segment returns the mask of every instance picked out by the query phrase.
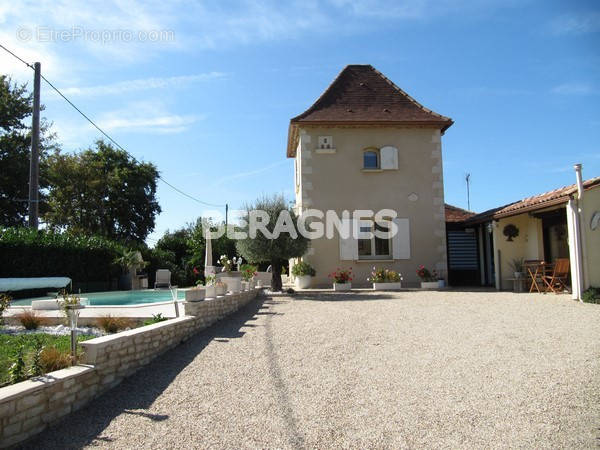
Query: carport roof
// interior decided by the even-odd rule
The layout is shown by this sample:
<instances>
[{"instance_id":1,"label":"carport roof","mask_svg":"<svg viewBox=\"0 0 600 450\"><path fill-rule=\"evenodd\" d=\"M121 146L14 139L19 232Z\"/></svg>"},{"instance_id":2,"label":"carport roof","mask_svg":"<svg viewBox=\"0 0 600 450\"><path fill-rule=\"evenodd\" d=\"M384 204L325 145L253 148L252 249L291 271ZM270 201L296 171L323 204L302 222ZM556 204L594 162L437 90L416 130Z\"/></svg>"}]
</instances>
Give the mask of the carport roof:
<instances>
[{"instance_id":1,"label":"carport roof","mask_svg":"<svg viewBox=\"0 0 600 450\"><path fill-rule=\"evenodd\" d=\"M465 222L472 223L480 223L495 219L512 216L549 207L566 203L571 196L577 192L577 185L574 184L566 186L534 196L525 198L519 201L515 202L477 214L465 220ZM594 177L583 182L584 190L589 190L600 186L600 177Z\"/></svg>"}]
</instances>

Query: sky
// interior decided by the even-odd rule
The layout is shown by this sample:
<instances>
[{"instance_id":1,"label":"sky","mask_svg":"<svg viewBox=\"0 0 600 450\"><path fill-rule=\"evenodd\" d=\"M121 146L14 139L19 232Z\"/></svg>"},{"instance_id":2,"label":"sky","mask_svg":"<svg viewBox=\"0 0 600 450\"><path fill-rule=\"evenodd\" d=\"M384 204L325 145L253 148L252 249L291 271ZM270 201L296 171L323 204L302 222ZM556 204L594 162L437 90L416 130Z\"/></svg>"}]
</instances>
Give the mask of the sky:
<instances>
[{"instance_id":1,"label":"sky","mask_svg":"<svg viewBox=\"0 0 600 450\"><path fill-rule=\"evenodd\" d=\"M4 2L0 6L0 42L27 61L41 61L43 74L136 158L154 163L165 180L203 202L237 209L262 195L280 193L293 200L293 161L285 156L289 119L308 108L347 64L371 64L423 105L456 121L443 137L442 144L446 203L467 208L465 174L471 173L471 210L482 211L575 182L573 164L582 163L585 180L600 175L600 3L592 1L512 0L407 0L194 1L97 1L45 0ZM101 135L46 85L42 85L43 116L50 120L64 151L74 152L87 148ZM162 210L147 243L152 244L168 229L177 229L200 216L224 211L188 199L161 182L157 193ZM31 83L32 71L0 50L0 72L10 74L14 80Z\"/></svg>"}]
</instances>

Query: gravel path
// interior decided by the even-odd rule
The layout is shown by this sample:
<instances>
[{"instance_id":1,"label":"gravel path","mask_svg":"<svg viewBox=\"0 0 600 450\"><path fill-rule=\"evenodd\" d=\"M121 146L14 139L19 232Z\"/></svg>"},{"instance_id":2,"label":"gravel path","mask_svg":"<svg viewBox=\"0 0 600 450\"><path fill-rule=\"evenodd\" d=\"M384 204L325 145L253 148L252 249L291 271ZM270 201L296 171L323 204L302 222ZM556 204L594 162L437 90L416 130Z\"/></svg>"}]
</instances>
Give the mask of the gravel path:
<instances>
[{"instance_id":1,"label":"gravel path","mask_svg":"<svg viewBox=\"0 0 600 450\"><path fill-rule=\"evenodd\" d=\"M257 302L193 338L127 379L124 383L28 444L33 448L79 448L87 446L113 448L370 448L377 447L400 448L431 447L440 448L497 447L592 448L600 445L600 306L574 303L568 296L474 292L425 292L365 293L311 293Z\"/></svg>"}]
</instances>

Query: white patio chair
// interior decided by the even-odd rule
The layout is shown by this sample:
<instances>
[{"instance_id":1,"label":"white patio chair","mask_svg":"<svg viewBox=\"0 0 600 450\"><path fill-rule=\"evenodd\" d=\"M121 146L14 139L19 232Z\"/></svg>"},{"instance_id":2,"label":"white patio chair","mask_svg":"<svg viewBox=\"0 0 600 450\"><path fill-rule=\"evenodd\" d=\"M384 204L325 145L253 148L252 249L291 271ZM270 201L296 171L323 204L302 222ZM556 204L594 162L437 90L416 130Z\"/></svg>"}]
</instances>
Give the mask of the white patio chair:
<instances>
[{"instance_id":1,"label":"white patio chair","mask_svg":"<svg viewBox=\"0 0 600 450\"><path fill-rule=\"evenodd\" d=\"M167 288L167 289L171 287L171 274L170 270L166 269L158 269L156 272L155 284L154 287L155 289L160 288Z\"/></svg>"}]
</instances>

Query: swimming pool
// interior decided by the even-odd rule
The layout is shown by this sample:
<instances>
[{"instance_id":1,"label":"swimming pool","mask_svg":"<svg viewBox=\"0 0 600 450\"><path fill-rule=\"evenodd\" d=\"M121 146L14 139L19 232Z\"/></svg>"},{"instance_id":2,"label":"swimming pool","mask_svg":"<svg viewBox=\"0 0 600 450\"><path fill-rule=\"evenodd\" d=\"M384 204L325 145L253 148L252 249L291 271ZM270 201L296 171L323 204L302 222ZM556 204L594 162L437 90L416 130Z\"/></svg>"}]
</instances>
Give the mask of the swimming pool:
<instances>
[{"instance_id":1,"label":"swimming pool","mask_svg":"<svg viewBox=\"0 0 600 450\"><path fill-rule=\"evenodd\" d=\"M172 301L171 290L150 290L122 291L116 291L89 293L81 293L82 299L87 299L83 303L90 306L113 306L134 305L163 302ZM11 302L11 306L24 306L31 305L31 300L39 300L50 299L54 297L39 297L37 298L32 298L15 300ZM184 290L177 289L177 296L178 300L184 300L185 294Z\"/></svg>"}]
</instances>

